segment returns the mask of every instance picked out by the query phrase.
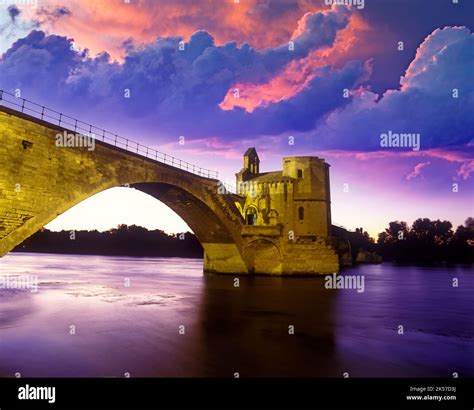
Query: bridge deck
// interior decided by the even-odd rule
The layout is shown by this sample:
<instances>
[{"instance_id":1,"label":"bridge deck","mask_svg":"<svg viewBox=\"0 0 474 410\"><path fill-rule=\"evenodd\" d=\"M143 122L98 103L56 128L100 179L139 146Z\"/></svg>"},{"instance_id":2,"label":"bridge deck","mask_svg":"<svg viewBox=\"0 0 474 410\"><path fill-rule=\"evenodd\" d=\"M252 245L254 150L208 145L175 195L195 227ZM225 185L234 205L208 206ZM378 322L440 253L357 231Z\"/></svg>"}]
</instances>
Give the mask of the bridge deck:
<instances>
[{"instance_id":1,"label":"bridge deck","mask_svg":"<svg viewBox=\"0 0 474 410\"><path fill-rule=\"evenodd\" d=\"M194 165L186 161L144 145L132 140L122 137L117 134L69 116L23 98L14 95L4 90L0 90L0 106L25 114L52 125L58 126L78 134L82 134L116 147L127 151L159 162L194 174L201 177L218 180L218 172ZM221 183L229 192L235 192L235 188L227 184Z\"/></svg>"}]
</instances>

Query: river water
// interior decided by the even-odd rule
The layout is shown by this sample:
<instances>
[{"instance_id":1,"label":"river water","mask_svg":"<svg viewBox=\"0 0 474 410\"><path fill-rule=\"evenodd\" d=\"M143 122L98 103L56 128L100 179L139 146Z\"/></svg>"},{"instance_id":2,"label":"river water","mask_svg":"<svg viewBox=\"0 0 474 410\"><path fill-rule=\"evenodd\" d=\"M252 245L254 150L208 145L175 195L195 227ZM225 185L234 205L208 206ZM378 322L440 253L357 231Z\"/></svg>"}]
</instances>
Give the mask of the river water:
<instances>
[{"instance_id":1,"label":"river water","mask_svg":"<svg viewBox=\"0 0 474 410\"><path fill-rule=\"evenodd\" d=\"M347 270L344 275L364 276L364 292L353 289L326 289L324 278L239 277L238 287L233 276L202 275L202 261L197 259L84 256L10 253L0 260L0 315L0 377L13 377L19 372L23 377L90 376L99 377L188 376L287 376L342 377L345 372L351 377L451 377L455 372L461 377L474 376L474 276L472 268L459 266L442 268L401 267L388 264L360 266ZM11 282L12 277L24 278L38 277L38 289L20 289ZM453 278L458 280L458 287L453 287Z\"/></svg>"}]
</instances>

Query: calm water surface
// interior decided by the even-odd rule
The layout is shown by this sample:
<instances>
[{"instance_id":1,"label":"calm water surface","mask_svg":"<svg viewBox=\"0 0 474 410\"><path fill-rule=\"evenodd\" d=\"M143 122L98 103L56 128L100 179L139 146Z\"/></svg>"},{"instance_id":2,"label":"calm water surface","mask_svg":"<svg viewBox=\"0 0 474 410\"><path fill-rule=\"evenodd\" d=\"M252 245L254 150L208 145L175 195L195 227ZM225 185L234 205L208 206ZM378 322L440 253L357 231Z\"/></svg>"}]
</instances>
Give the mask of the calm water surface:
<instances>
[{"instance_id":1,"label":"calm water surface","mask_svg":"<svg viewBox=\"0 0 474 410\"><path fill-rule=\"evenodd\" d=\"M235 288L233 276L202 275L202 260L174 258L143 258L10 253L0 260L0 275L38 275L39 289L37 293L16 289L0 289L0 376L12 378L17 371L24 376L103 376L122 377L127 372L133 376L232 376L237 372L242 376L295 376L340 377L346 371L353 377L423 376L450 377L454 371L462 376L474 376L474 273L467 267L439 268L397 267L389 264L361 266L345 271L346 275L365 275L365 291L324 289L324 278L240 277L240 286ZM459 288L452 287L452 278L459 278ZM69 334L71 324L76 327L76 335ZM398 334L398 325L404 326L404 335ZM289 326L294 326L294 334L288 334ZM179 334L180 326L184 326L184 334ZM130 287L123 286L130 277Z\"/></svg>"}]
</instances>

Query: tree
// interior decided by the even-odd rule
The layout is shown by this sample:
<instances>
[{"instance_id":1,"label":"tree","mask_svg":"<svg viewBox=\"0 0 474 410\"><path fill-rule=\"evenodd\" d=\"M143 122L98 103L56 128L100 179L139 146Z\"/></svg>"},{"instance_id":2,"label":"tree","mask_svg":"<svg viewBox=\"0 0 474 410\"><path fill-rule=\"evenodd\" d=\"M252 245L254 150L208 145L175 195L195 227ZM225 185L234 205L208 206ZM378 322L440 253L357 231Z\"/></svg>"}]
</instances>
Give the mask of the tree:
<instances>
[{"instance_id":1,"label":"tree","mask_svg":"<svg viewBox=\"0 0 474 410\"><path fill-rule=\"evenodd\" d=\"M402 240L406 239L408 235L408 230L407 223L402 221L401 222L397 221L394 221L389 223L389 227L384 232L388 235L385 237L385 241L388 242L393 243Z\"/></svg>"},{"instance_id":2,"label":"tree","mask_svg":"<svg viewBox=\"0 0 474 410\"><path fill-rule=\"evenodd\" d=\"M405 222L394 221L389 223L389 227L378 235L378 252L382 255L385 260L389 259L401 262L418 263L449 262L472 262L472 254L473 248L469 244L471 241L474 245L474 222L473 218L468 218L464 226L459 226L455 232L453 232L451 222L447 221L436 220L432 221L428 218L419 218L413 222L410 230Z\"/></svg>"},{"instance_id":3,"label":"tree","mask_svg":"<svg viewBox=\"0 0 474 410\"><path fill-rule=\"evenodd\" d=\"M456 260L460 260L469 263L474 263L474 218L470 217L466 219L464 226L462 225L458 226L453 236L451 243L451 247L450 252Z\"/></svg>"}]
</instances>

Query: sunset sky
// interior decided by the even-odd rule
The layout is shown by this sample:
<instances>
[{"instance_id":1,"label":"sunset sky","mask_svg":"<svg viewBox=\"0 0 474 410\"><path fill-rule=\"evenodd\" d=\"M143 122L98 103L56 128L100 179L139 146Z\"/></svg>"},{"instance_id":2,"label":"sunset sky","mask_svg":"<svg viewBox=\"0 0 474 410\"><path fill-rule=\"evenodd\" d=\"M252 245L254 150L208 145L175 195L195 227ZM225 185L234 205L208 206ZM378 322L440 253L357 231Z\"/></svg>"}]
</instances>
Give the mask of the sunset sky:
<instances>
[{"instance_id":1,"label":"sunset sky","mask_svg":"<svg viewBox=\"0 0 474 410\"><path fill-rule=\"evenodd\" d=\"M21 96L217 172L222 180L234 184L234 175L242 166L242 155L249 146L255 146L261 159L261 172L282 169L282 156L313 155L323 157L331 166L332 221L351 229L363 226L373 237L395 219L411 223L418 217L449 219L455 227L473 215L474 169L474 1L468 0L365 0L364 8L326 5L324 0L230 0L226 1L182 0L58 0L18 1L0 2L0 90L21 91ZM165 206L137 190L115 188L81 203L47 226L53 229L107 229L120 223L137 224L176 233L187 229L183 221ZM380 147L380 135L388 132L420 134L420 149ZM183 146L178 143L180 135L185 137ZM290 136L294 137L294 145L287 144ZM130 90L130 98L125 98L125 90Z\"/></svg>"}]
</instances>

